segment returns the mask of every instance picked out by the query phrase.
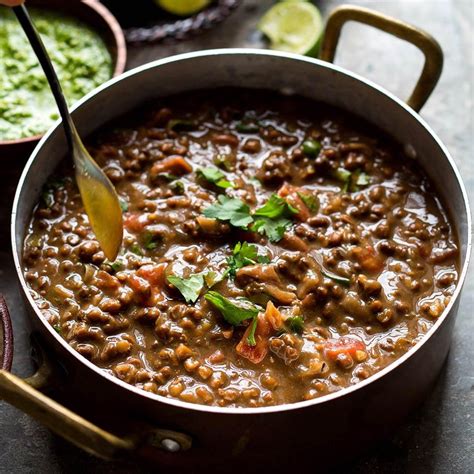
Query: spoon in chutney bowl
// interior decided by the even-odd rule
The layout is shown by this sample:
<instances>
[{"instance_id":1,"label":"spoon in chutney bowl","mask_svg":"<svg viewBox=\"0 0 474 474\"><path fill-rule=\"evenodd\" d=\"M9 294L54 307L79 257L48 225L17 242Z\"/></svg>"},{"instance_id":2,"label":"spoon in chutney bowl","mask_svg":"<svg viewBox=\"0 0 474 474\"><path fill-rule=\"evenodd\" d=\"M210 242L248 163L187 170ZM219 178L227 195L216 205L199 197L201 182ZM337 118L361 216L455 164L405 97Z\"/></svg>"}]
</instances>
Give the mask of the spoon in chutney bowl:
<instances>
[{"instance_id":1,"label":"spoon in chutney bowl","mask_svg":"<svg viewBox=\"0 0 474 474\"><path fill-rule=\"evenodd\" d=\"M72 155L75 167L75 175L80 194L93 231L106 257L111 261L115 261L122 242L123 230L122 212L118 196L112 183L87 151L77 131L69 111L67 103L57 76L49 56L25 6L21 5L12 8L24 31L43 69L60 112L70 154Z\"/></svg>"}]
</instances>

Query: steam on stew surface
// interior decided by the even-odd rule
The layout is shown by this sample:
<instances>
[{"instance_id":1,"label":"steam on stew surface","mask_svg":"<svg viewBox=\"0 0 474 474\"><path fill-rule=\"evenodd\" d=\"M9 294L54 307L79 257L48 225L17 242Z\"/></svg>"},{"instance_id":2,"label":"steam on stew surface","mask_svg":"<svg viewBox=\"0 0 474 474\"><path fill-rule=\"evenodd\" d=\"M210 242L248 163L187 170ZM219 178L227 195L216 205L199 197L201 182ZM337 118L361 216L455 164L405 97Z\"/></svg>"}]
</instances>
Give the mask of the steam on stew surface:
<instances>
[{"instance_id":1,"label":"steam on stew surface","mask_svg":"<svg viewBox=\"0 0 474 474\"><path fill-rule=\"evenodd\" d=\"M49 322L79 353L119 379L148 391L188 402L222 406L255 407L295 402L321 396L360 382L394 361L420 340L440 316L453 294L458 276L458 248L454 231L431 185L415 161L405 156L402 147L357 118L306 99L256 91L225 90L187 94L156 102L97 133L88 147L116 186L123 204L125 228L123 248L116 262L107 262L89 227L68 160L46 186L33 217L24 246L24 272L32 293Z\"/></svg>"}]
</instances>

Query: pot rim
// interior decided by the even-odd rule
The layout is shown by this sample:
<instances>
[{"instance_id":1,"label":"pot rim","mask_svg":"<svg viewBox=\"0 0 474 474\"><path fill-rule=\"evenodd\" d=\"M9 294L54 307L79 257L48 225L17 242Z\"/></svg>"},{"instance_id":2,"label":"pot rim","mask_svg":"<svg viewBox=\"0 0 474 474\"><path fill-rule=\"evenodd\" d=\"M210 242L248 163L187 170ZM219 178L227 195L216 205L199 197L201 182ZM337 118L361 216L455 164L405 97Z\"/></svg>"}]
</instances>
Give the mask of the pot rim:
<instances>
[{"instance_id":1,"label":"pot rim","mask_svg":"<svg viewBox=\"0 0 474 474\"><path fill-rule=\"evenodd\" d=\"M68 344L53 328L46 320L30 294L22 272L20 258L21 251L16 244L16 214L21 192L31 166L43 145L61 124L59 120L42 138L28 160L20 178L16 191L12 209L11 224L11 238L14 263L22 289L35 313L54 339L78 362L118 387L155 402L193 411L226 415L251 415L296 410L333 401L365 387L379 380L409 359L430 339L447 318L458 299L465 280L470 259L472 243L472 236L468 230L466 252L455 291L448 305L432 327L415 346L386 367L368 378L356 384L333 393L305 401L258 408L237 408L210 406L180 401L148 392L126 383L108 373L83 357ZM73 112L115 83L150 69L154 69L167 64L202 57L228 55L250 55L269 56L306 62L318 67L330 69L339 74L345 75L364 83L376 92L384 95L416 120L428 131L447 159L458 182L467 214L467 229L471 228L471 214L466 190L458 169L447 149L439 138L419 114L394 95L375 83L339 66L313 58L290 53L248 48L230 48L226 49L214 49L181 54L154 61L135 68L118 77L109 80L85 96L75 104L71 111Z\"/></svg>"},{"instance_id":2,"label":"pot rim","mask_svg":"<svg viewBox=\"0 0 474 474\"><path fill-rule=\"evenodd\" d=\"M111 78L115 78L125 71L127 56L127 49L124 34L117 20L107 7L95 0L81 0L80 4L85 8L92 11L103 19L113 38L112 47L116 49L115 54L111 54L109 46L108 49L115 63ZM46 135L47 131L44 133L26 137L7 140L0 140L0 150L5 147L13 146L38 142L42 137ZM99 31L83 20L80 21L88 26L104 40L105 33ZM45 6L43 10L47 10L51 7ZM32 5L32 8L37 8L37 5ZM71 18L76 18L74 15L70 14ZM56 123L52 126L56 127Z\"/></svg>"}]
</instances>

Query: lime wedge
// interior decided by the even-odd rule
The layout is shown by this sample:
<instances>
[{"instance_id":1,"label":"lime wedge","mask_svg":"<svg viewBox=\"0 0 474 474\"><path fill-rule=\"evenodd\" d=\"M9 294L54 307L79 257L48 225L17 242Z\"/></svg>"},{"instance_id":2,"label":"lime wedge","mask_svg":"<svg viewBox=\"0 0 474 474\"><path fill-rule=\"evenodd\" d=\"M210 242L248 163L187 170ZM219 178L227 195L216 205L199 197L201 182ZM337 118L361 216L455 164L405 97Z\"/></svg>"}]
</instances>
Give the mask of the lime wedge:
<instances>
[{"instance_id":1,"label":"lime wedge","mask_svg":"<svg viewBox=\"0 0 474 474\"><path fill-rule=\"evenodd\" d=\"M163 9L170 13L181 16L186 16L194 14L208 6L212 0L155 0L156 3Z\"/></svg>"},{"instance_id":2,"label":"lime wedge","mask_svg":"<svg viewBox=\"0 0 474 474\"><path fill-rule=\"evenodd\" d=\"M317 54L319 43L323 30L323 22L319 10L311 3L303 1L291 1L287 0L279 3L270 8L261 19L258 25L259 30L263 32L270 40L272 49L313 56Z\"/></svg>"}]
</instances>

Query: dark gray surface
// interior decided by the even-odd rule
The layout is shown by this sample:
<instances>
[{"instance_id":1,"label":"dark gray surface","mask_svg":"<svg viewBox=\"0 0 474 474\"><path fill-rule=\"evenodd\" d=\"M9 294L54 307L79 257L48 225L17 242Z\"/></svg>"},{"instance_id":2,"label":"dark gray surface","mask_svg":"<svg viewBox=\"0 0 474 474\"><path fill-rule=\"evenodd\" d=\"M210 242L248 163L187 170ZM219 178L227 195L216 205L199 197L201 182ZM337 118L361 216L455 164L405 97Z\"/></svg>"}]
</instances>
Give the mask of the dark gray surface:
<instances>
[{"instance_id":1,"label":"dark gray surface","mask_svg":"<svg viewBox=\"0 0 474 474\"><path fill-rule=\"evenodd\" d=\"M368 454L346 466L340 472L369 473L474 473L474 363L474 317L474 266L471 267L461 301L450 356L435 388L424 404L392 438L369 448ZM470 201L474 203L473 90L473 53L474 0L399 0L385 1L376 0L352 2L376 9L424 28L438 39L445 53L445 67L440 83L421 113L447 146L459 166L470 196ZM58 438L23 414L0 402L0 473L119 472L139 472L138 467L106 463L91 457ZM414 48L375 30L349 24L344 31L336 62L381 84L401 97L408 95L422 64L422 55ZM130 50L129 67L172 54L194 50L234 46L262 46L261 38L255 31L255 25L262 12L272 4L272 0L245 0L239 11L218 28L194 40L170 46L156 46ZM15 334L14 373L27 376L32 369L30 356L29 325L17 290L9 248L8 230L2 227L0 235L0 292L4 293L12 311ZM0 216L5 217L10 208L11 193L15 180L15 169L0 171L1 198ZM341 2L333 1L318 1L319 5L325 14Z\"/></svg>"}]
</instances>

